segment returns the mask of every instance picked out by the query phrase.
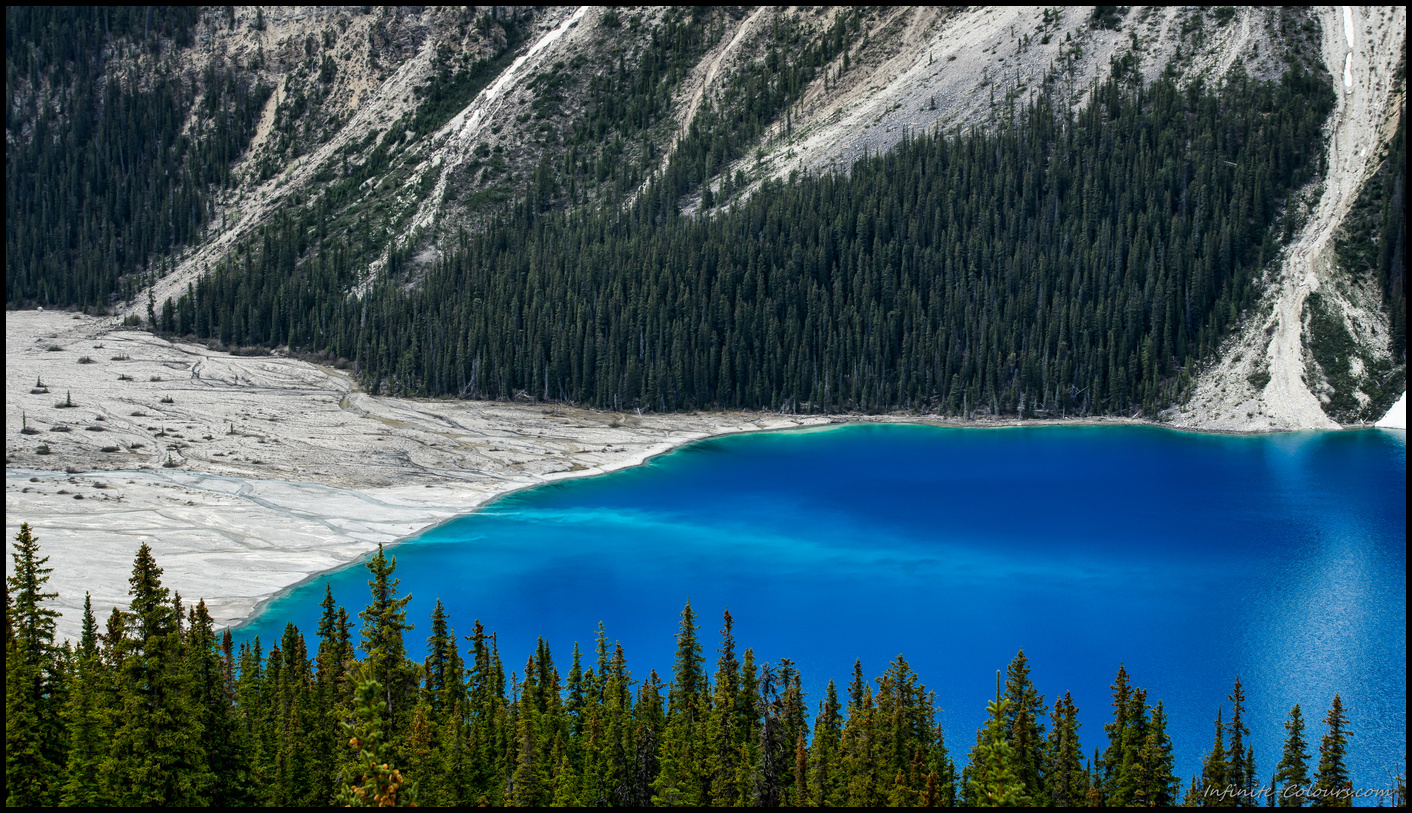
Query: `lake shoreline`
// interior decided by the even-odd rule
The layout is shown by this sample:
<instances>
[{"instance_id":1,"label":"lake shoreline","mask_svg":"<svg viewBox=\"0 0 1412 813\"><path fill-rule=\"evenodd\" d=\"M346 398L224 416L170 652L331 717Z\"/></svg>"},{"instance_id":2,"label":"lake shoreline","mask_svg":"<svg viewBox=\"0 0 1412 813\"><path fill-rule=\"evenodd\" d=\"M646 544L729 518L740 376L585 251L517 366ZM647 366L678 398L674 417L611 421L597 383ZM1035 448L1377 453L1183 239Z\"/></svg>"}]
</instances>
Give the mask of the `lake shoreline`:
<instances>
[{"instance_id":1,"label":"lake shoreline","mask_svg":"<svg viewBox=\"0 0 1412 813\"><path fill-rule=\"evenodd\" d=\"M213 616L223 627L243 623L283 591L407 539L525 488L636 467L698 440L759 431L806 431L853 424L909 424L961 429L1138 425L1205 434L1248 434L1141 419L1109 417L959 420L915 413L799 415L759 412L615 413L541 402L495 402L373 396L359 390L347 373L287 356L238 356L117 326L112 320L64 312L12 311L6 313L6 532L11 539L27 521L52 561L61 637L76 638L85 592L91 592L97 615L127 604L127 578L137 546L149 543L170 584L188 598L204 597Z\"/></svg>"},{"instance_id":2,"label":"lake shoreline","mask_svg":"<svg viewBox=\"0 0 1412 813\"><path fill-rule=\"evenodd\" d=\"M1085 691L1078 704L1097 726L1108 703L1103 691L1119 662L1188 726L1183 752L1192 760L1206 744L1206 725L1234 675L1244 677L1260 729L1276 732L1291 702L1326 706L1334 689L1380 697L1379 682L1339 677L1348 646L1319 643L1341 625L1298 622L1300 611L1319 619L1328 601L1354 618L1399 618L1357 608L1381 594L1348 591L1382 569L1378 556L1401 554L1400 536L1351 531L1375 504L1401 509L1400 475L1367 469L1347 451L1377 447L1396 461L1403 444L1395 434L1310 432L1297 436L1224 440L1132 429L1039 427L1034 433L934 432L915 423L850 421L769 433L745 432L651 462L626 476L570 483L484 506L458 526L419 535L395 556L418 646L433 602L441 599L458 631L475 618L498 633L507 663L521 663L538 635L562 654L591 640L596 620L624 645L635 674L671 667L671 637L683 595L691 600L706 643L724 606L735 616L737 639L760 659L792 658L821 691L823 678L844 676L857 656L872 675L900 651L925 679L949 693L947 725L970 731L994 673L1021 646L1051 689ZM275 638L289 621L306 630L316 622L323 578L241 628L242 640ZM1223 635L1222 664L1197 692L1185 670L1156 666L1153 652L1190 650L1205 630ZM1073 634L1106 644L1101 657L1069 655L1085 678L1055 680L1056 651L1065 649L1064 626ZM353 610L367 602L367 571L352 567L328 576L336 602ZM1199 596L1225 596L1234 582L1246 586L1256 609L1229 618ZM1318 666L1329 678L1291 698L1285 678ZM999 623L977 610L989 597L1027 623ZM1247 544L1263 548L1272 560L1241 564L1231 553ZM1135 645L1137 629L1160 630L1163 646ZM1254 623L1267 644L1256 661L1247 658ZM968 640L987 644L958 662L947 656ZM1122 595L1137 616L1096 606ZM1111 635L1100 632L1120 618L1133 629ZM960 702L957 680L981 687ZM1367 696L1357 703L1361 714L1378 716ZM1387 602L1404 593L1394 581Z\"/></svg>"}]
</instances>

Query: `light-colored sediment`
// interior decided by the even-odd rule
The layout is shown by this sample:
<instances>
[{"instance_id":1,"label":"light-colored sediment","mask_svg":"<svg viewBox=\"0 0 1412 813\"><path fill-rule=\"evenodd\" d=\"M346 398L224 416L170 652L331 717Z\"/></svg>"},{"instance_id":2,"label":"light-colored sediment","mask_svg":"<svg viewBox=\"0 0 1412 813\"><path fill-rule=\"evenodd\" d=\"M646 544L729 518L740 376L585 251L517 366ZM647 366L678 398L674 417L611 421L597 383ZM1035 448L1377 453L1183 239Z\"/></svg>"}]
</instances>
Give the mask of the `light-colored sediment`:
<instances>
[{"instance_id":1,"label":"light-colored sediment","mask_svg":"<svg viewBox=\"0 0 1412 813\"><path fill-rule=\"evenodd\" d=\"M1173 425L1237 431L1264 431L1286 429L1335 429L1339 426L1324 413L1320 400L1306 379L1304 343L1306 301L1310 293L1323 289L1327 303L1343 315L1347 329L1361 345L1386 355L1387 318L1374 300L1340 281L1334 254L1334 237L1368 177L1376 169L1378 152L1395 128L1398 105L1390 104L1406 31L1406 7L1326 7L1317 12L1323 24L1323 52L1326 65L1335 77L1336 108L1326 134L1328 172L1306 194L1319 196L1311 216L1287 250L1264 297L1218 355L1218 360L1199 377L1192 399L1172 415Z\"/></svg>"},{"instance_id":2,"label":"light-colored sediment","mask_svg":"<svg viewBox=\"0 0 1412 813\"><path fill-rule=\"evenodd\" d=\"M30 523L51 568L61 635L75 637L86 590L100 616L125 603L133 554L143 541L151 546L168 584L190 602L203 597L218 623L233 624L248 616L260 601L312 576L523 487L628 467L690 441L726 433L827 423L829 419L743 413L652 415L617 414L549 405L385 398L358 392L347 375L330 368L281 356L236 357L197 345L168 342L143 332L117 329L113 321L57 312L18 311L6 313L6 535L12 540L22 522ZM41 378L48 392L32 392Z\"/></svg>"}]
</instances>

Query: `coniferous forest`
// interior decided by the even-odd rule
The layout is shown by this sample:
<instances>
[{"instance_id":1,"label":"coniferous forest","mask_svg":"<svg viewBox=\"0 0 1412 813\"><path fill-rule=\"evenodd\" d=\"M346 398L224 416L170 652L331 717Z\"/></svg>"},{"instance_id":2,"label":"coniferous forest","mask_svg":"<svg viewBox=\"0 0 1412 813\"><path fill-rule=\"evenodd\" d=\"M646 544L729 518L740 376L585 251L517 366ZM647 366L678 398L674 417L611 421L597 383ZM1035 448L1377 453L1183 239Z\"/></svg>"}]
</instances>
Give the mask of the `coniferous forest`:
<instances>
[{"instance_id":1,"label":"coniferous forest","mask_svg":"<svg viewBox=\"0 0 1412 813\"><path fill-rule=\"evenodd\" d=\"M1270 786L1282 804L1348 805L1347 715L1336 694L1316 746L1298 704L1289 711L1282 754L1254 754L1239 677L1228 697L1210 699L1216 708L1213 745L1189 783L1176 776L1164 705L1132 682L1120 664L1111 687L1112 721L1086 740L1098 744L1090 756L1081 746L1077 709L1068 692L1049 705L1030 680L1023 651L999 674L986 725L976 733L942 731L933 696L901 655L871 682L857 664L845 690L830 681L822 699L807 698L792 662L760 663L734 640L730 613L724 615L713 664L691 605L682 611L672 674L633 675L623 650L601 628L592 654L575 647L563 675L542 638L528 661L507 678L495 635L477 622L461 636L437 603L422 652L406 648L416 626L406 615L393 559L380 552L368 562L370 599L356 620L327 593L313 643L291 623L278 641L235 645L229 629L218 635L203 601L192 607L161 584L161 569L144 543L133 560L128 611L114 610L102 626L87 601L77 644L56 642L47 561L26 524L13 541L14 574L6 581L6 799L9 806L62 805L616 805L907 806L1260 804L1254 790ZM1405 805L1405 777L1398 775L1388 793Z\"/></svg>"},{"instance_id":2,"label":"coniferous forest","mask_svg":"<svg viewBox=\"0 0 1412 813\"><path fill-rule=\"evenodd\" d=\"M274 223L161 315L162 329L237 345L285 346L349 359L372 391L485 398L530 397L621 409L758 408L815 411L911 408L947 413L1152 414L1174 402L1194 369L1255 299L1261 274L1295 224L1277 220L1286 196L1317 172L1331 93L1321 81L1295 67L1276 83L1235 76L1220 88L1150 83L1117 69L1076 115L1065 114L1047 94L984 131L913 137L887 154L861 160L848 172L767 185L741 204L709 215L681 216L670 183L652 183L627 211L545 212L527 197L482 233L464 235L418 275L398 263L361 298L348 295L360 277L354 249L320 232L327 218L318 201Z\"/></svg>"},{"instance_id":3,"label":"coniferous forest","mask_svg":"<svg viewBox=\"0 0 1412 813\"><path fill-rule=\"evenodd\" d=\"M639 188L631 179L649 172L630 156L609 160L665 114L661 83L674 84L709 43L707 17L675 16L639 60L591 82L584 117L489 221L439 241L436 261L410 261L418 240L384 242L385 227L338 228L350 199L398 147L390 130L369 159L301 192L183 296L148 309L154 329L234 346L280 347L349 362L370 391L493 399L532 398L619 409L919 410L945 414L1155 414L1181 399L1191 376L1256 299L1264 275L1299 225L1286 209L1290 195L1321 172L1323 127L1333 103L1327 75L1308 74L1296 60L1277 82L1233 72L1216 85L1143 80L1130 54L1077 107L1052 84L1026 95L1006 90L985 127L914 135L886 154L866 157L844 172L769 181L743 197L747 178L722 171L768 125L787 126L793 99L844 47L856 20L846 16L816 39L779 29L761 67L744 69L720 104L704 106L660 172ZM173 251L204 233L270 90L242 79L235 67L191 85L102 80L104 44L138 53L189 40L194 20L179 13L33 12L8 14L9 84L56 89L21 97L36 109L15 109L7 158L7 303L105 307L167 271ZM408 127L419 134L449 115L435 80ZM1369 262L1396 306L1401 300L1401 253ZM1383 192L1377 231L1401 220L1402 196ZM534 90L552 102L566 75L537 76ZM185 133L180 126L194 109L207 124Z\"/></svg>"},{"instance_id":4,"label":"coniferous forest","mask_svg":"<svg viewBox=\"0 0 1412 813\"><path fill-rule=\"evenodd\" d=\"M211 219L212 192L231 184L233 164L248 144L270 88L250 85L234 65L212 66L202 78L205 91L197 95L184 82L168 77L147 81L133 73L116 78L105 77L107 56L118 49L159 54L162 39L189 45L197 11L191 7L97 8L11 7L6 11L7 88L49 88L51 93L16 94L18 104L7 107L6 302L105 307L113 294L133 296L153 263L200 236ZM185 133L182 127L193 110L203 125Z\"/></svg>"}]
</instances>

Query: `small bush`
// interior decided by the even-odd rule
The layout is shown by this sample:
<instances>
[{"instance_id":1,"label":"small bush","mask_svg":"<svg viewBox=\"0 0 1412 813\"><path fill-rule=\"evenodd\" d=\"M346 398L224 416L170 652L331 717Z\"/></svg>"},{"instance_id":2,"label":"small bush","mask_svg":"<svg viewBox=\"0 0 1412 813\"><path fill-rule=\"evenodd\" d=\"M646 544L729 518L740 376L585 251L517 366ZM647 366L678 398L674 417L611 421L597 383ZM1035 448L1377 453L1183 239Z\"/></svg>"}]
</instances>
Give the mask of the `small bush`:
<instances>
[{"instance_id":1,"label":"small bush","mask_svg":"<svg viewBox=\"0 0 1412 813\"><path fill-rule=\"evenodd\" d=\"M149 380L152 382L159 382L163 380L160 376L152 375Z\"/></svg>"},{"instance_id":2,"label":"small bush","mask_svg":"<svg viewBox=\"0 0 1412 813\"><path fill-rule=\"evenodd\" d=\"M82 364L92 364L96 362L89 356L85 355L78 358L77 363Z\"/></svg>"},{"instance_id":3,"label":"small bush","mask_svg":"<svg viewBox=\"0 0 1412 813\"><path fill-rule=\"evenodd\" d=\"M159 402L165 404L171 404L175 401L169 396L164 396Z\"/></svg>"},{"instance_id":4,"label":"small bush","mask_svg":"<svg viewBox=\"0 0 1412 813\"><path fill-rule=\"evenodd\" d=\"M108 453L115 453L121 450L117 446L105 446L101 448L101 452ZM106 488L106 485L99 484L95 487L102 488Z\"/></svg>"},{"instance_id":5,"label":"small bush","mask_svg":"<svg viewBox=\"0 0 1412 813\"><path fill-rule=\"evenodd\" d=\"M50 344L52 345L48 345L44 348L46 351L53 352L61 351L64 349L58 345L54 345Z\"/></svg>"},{"instance_id":6,"label":"small bush","mask_svg":"<svg viewBox=\"0 0 1412 813\"><path fill-rule=\"evenodd\" d=\"M36 454L41 455L48 455L51 453L48 444L42 444L36 449Z\"/></svg>"},{"instance_id":7,"label":"small bush","mask_svg":"<svg viewBox=\"0 0 1412 813\"><path fill-rule=\"evenodd\" d=\"M51 428L50 431L53 432L63 433L67 433L71 431L70 427L63 425L59 425Z\"/></svg>"},{"instance_id":8,"label":"small bush","mask_svg":"<svg viewBox=\"0 0 1412 813\"><path fill-rule=\"evenodd\" d=\"M146 417L146 413L139 411L134 411L129 414L133 417Z\"/></svg>"},{"instance_id":9,"label":"small bush","mask_svg":"<svg viewBox=\"0 0 1412 813\"><path fill-rule=\"evenodd\" d=\"M118 374L118 380L123 381L129 381L133 380L131 376L124 374Z\"/></svg>"},{"instance_id":10,"label":"small bush","mask_svg":"<svg viewBox=\"0 0 1412 813\"><path fill-rule=\"evenodd\" d=\"M100 432L107 431L102 427L93 425L84 427L85 431L96 432Z\"/></svg>"},{"instance_id":11,"label":"small bush","mask_svg":"<svg viewBox=\"0 0 1412 813\"><path fill-rule=\"evenodd\" d=\"M26 435L34 435L39 434L39 430L32 427L27 426L21 429L21 434Z\"/></svg>"}]
</instances>

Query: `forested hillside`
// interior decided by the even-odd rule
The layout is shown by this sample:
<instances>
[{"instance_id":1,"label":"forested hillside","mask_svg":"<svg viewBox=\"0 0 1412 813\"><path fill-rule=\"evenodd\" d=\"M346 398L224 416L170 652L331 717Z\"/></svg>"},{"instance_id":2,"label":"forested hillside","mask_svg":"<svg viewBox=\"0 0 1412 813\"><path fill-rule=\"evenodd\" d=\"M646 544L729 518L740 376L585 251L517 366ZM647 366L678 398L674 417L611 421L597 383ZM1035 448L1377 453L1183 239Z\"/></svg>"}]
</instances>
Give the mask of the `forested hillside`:
<instances>
[{"instance_id":1,"label":"forested hillside","mask_svg":"<svg viewBox=\"0 0 1412 813\"><path fill-rule=\"evenodd\" d=\"M313 647L291 623L278 642L235 645L228 630L218 637L203 601L191 608L161 583L162 570L144 544L133 561L129 611L115 609L103 628L87 607L79 642L56 644L45 558L26 524L17 536L6 596L6 799L8 806L69 805L541 805L984 806L1176 805L1180 798L1199 804L1261 801L1251 794L1268 785L1283 801L1348 802L1354 789L1348 779L1346 711L1335 694L1315 761L1299 704L1290 709L1282 755L1253 753L1241 681L1216 705L1214 745L1188 784L1175 775L1164 704L1134 684L1120 665L1111 688L1114 713L1090 759L1079 741L1078 711L1068 692L1051 705L1035 689L1023 651L1012 660L960 772L952 754L966 748L970 732L945 732L938 723L935 699L901 655L872 682L857 664L843 693L830 680L822 700L807 697L793 662L757 663L751 649L738 650L727 611L713 669L691 605L682 611L673 670L666 682L654 672L634 677L623 650L601 629L590 656L575 648L563 677L542 638L527 663L507 679L496 636L477 623L460 638L438 602L421 664L403 646L410 629L392 560L381 552L367 563L371 599L356 621L327 595ZM1399 773L1383 792L1405 805L1405 776Z\"/></svg>"},{"instance_id":2,"label":"forested hillside","mask_svg":"<svg viewBox=\"0 0 1412 813\"><path fill-rule=\"evenodd\" d=\"M1238 76L1220 89L1144 82L1118 71L1075 118L1056 110L1048 96L1010 114L993 132L919 136L842 174L769 185L743 204L709 217L681 217L670 182L651 186L627 212L545 213L525 200L481 234L466 234L417 280L395 272L360 299L347 295L359 274L340 241L321 241L319 208L271 225L160 319L162 329L237 345L283 345L352 359L370 389L392 392L506 398L520 395L618 408L682 409L716 407L816 410L911 408L948 413L1153 414L1178 398L1191 366L1209 352L1256 294L1256 281L1292 227L1273 229L1284 197L1316 172L1330 94L1316 78L1294 69L1277 83Z\"/></svg>"},{"instance_id":3,"label":"forested hillside","mask_svg":"<svg viewBox=\"0 0 1412 813\"><path fill-rule=\"evenodd\" d=\"M7 9L7 307L74 307L220 347L280 349L348 362L369 391L414 395L547 400L616 409L910 410L955 416L1133 415L1250 429L1369 419L1399 394L1405 377L1403 140L1387 143L1401 82L1376 55L1405 31L1405 14L1367 9L1355 24L1325 10L1149 7L1006 10L464 7ZM1323 240L1342 224L1337 259L1347 282L1297 297L1296 264L1332 275ZM1278 295L1296 302L1276 334L1264 325ZM1341 85L1328 71L1358 50ZM1288 392L1306 392L1307 409L1290 411Z\"/></svg>"},{"instance_id":4,"label":"forested hillside","mask_svg":"<svg viewBox=\"0 0 1412 813\"><path fill-rule=\"evenodd\" d=\"M232 165L244 150L271 89L253 83L233 65L208 68L199 94L170 73L108 75L106 63L111 52L125 52L153 62L176 46L189 45L197 11L189 8L60 9L51 7L7 8L7 154L6 300L11 303L32 302L105 308L116 294L131 296L141 289L151 265L169 262L172 251L201 236L212 215L212 192L232 184ZM192 116L200 123L189 130L185 125Z\"/></svg>"}]
</instances>

